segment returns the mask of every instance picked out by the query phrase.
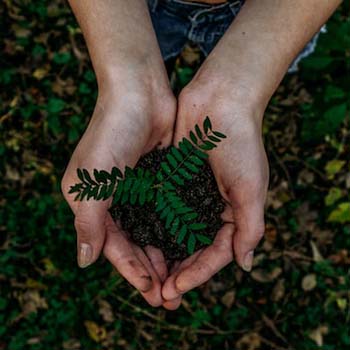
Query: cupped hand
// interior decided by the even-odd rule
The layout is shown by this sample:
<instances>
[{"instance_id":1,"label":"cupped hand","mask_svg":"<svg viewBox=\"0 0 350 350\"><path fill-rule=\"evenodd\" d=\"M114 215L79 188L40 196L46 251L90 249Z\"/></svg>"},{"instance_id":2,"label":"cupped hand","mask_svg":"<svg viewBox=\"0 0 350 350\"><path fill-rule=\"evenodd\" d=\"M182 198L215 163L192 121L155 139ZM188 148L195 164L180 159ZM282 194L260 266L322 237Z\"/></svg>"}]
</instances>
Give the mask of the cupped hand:
<instances>
[{"instance_id":1,"label":"cupped hand","mask_svg":"<svg viewBox=\"0 0 350 350\"><path fill-rule=\"evenodd\" d=\"M158 306L162 304L161 285L168 275L167 268L163 255L160 250L150 246L142 249L131 242L128 238L128 234L122 230L120 226L114 222L108 210L112 200L98 201L93 200L74 201L74 194L68 194L70 186L78 182L77 168L86 168L90 173L95 168L110 171L115 165L123 171L126 165L133 167L141 156L156 147L164 147L169 145L172 140L176 109L176 102L169 88L162 91L158 94L148 87L137 83L133 87L129 78L127 90L120 84L117 89L109 88L99 95L92 118L85 132L73 154L65 172L62 182L62 191L75 216L75 226L77 234L78 260L79 267L86 267L97 259L102 249L106 257L114 266L144 297L152 306Z\"/></svg>"},{"instance_id":2,"label":"cupped hand","mask_svg":"<svg viewBox=\"0 0 350 350\"><path fill-rule=\"evenodd\" d=\"M192 256L177 264L165 282L162 291L162 295L165 300L164 307L170 309L176 309L180 304L182 295L188 291L204 283L235 258L236 262L246 271L250 271L252 266L254 250L264 233L264 206L268 184L268 164L261 136L261 127L264 108L250 102L248 95L244 96L244 90L239 91L230 86L225 86L224 80L218 85L208 79L208 83L194 79L182 92L179 97L175 139L175 145L184 137L188 137L190 131L195 124L202 125L205 116L210 116L212 123L213 129L224 133L227 137L214 149L209 152L209 162L213 171L221 194L226 203L226 207L222 216L224 224L211 245L197 252Z\"/></svg>"}]
</instances>

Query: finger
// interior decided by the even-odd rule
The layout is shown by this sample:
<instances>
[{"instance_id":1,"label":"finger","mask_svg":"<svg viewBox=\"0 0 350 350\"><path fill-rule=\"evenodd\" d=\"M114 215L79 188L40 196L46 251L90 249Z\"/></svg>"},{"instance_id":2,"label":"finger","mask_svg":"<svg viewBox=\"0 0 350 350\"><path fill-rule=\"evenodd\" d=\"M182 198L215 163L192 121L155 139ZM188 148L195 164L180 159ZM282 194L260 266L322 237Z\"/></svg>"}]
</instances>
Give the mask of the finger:
<instances>
[{"instance_id":1,"label":"finger","mask_svg":"<svg viewBox=\"0 0 350 350\"><path fill-rule=\"evenodd\" d=\"M233 240L233 247L237 263L242 267L242 269L248 272L252 269L254 254L254 250L263 236L265 228L264 221L264 203L258 201L247 206L240 207L240 206L233 207L233 212L235 220L235 225L236 229Z\"/></svg>"},{"instance_id":2,"label":"finger","mask_svg":"<svg viewBox=\"0 0 350 350\"><path fill-rule=\"evenodd\" d=\"M199 256L195 261L180 272L176 278L175 283L175 289L182 294L202 284L210 279L215 274L233 260L233 251L232 246L233 228L233 224L225 224L218 232L214 241L210 246L203 250Z\"/></svg>"},{"instance_id":3,"label":"finger","mask_svg":"<svg viewBox=\"0 0 350 350\"><path fill-rule=\"evenodd\" d=\"M164 302L163 305L164 308L171 311L178 309L178 308L181 304L182 298L182 296L179 296L179 297L173 300L167 301Z\"/></svg>"},{"instance_id":4,"label":"finger","mask_svg":"<svg viewBox=\"0 0 350 350\"><path fill-rule=\"evenodd\" d=\"M141 294L144 298L150 305L154 307L158 307L162 305L164 301L161 294L161 281L158 275L151 262L144 252L139 246L133 245L133 249L137 258L138 258L147 270L150 275L152 280L152 284L151 288L147 291L143 292L141 290Z\"/></svg>"},{"instance_id":5,"label":"finger","mask_svg":"<svg viewBox=\"0 0 350 350\"><path fill-rule=\"evenodd\" d=\"M91 201L78 203L79 204L74 221L74 225L77 233L77 256L78 264L82 269L90 265L98 258L103 246L105 238L105 220L107 212L104 204L100 205L98 203Z\"/></svg>"},{"instance_id":6,"label":"finger","mask_svg":"<svg viewBox=\"0 0 350 350\"><path fill-rule=\"evenodd\" d=\"M175 281L177 277L183 269L184 269L191 265L199 256L202 251L203 250L199 250L172 269L172 271L170 275L164 283L162 290L162 295L165 300L172 300L176 299L182 295L182 293L176 289Z\"/></svg>"},{"instance_id":7,"label":"finger","mask_svg":"<svg viewBox=\"0 0 350 350\"><path fill-rule=\"evenodd\" d=\"M168 275L168 270L166 262L163 254L161 250L150 245L149 245L144 248L144 249L153 266L160 279L161 282L164 282Z\"/></svg>"},{"instance_id":8,"label":"finger","mask_svg":"<svg viewBox=\"0 0 350 350\"><path fill-rule=\"evenodd\" d=\"M152 287L152 278L149 272L135 254L135 253L130 243L126 237L116 225L110 215L108 213L106 220L106 240L103 251L105 256L125 279L132 285L141 292L148 292Z\"/></svg>"}]
</instances>

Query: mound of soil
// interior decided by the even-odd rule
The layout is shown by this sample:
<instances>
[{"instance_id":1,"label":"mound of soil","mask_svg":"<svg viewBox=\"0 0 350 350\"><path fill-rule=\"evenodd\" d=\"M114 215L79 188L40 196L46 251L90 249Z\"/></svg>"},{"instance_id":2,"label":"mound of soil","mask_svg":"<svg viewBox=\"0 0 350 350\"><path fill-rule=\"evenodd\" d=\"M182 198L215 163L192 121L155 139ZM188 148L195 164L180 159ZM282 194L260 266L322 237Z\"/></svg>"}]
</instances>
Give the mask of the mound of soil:
<instances>
[{"instance_id":1,"label":"mound of soil","mask_svg":"<svg viewBox=\"0 0 350 350\"><path fill-rule=\"evenodd\" d=\"M159 218L159 213L155 213L155 202L153 201L142 206L126 204L114 206L110 210L112 216L115 221L119 220L122 227L130 236L133 241L140 246L152 245L161 249L166 259L171 260L183 259L188 256L186 245L186 237L182 245L176 244L176 236L171 235L165 227L164 221ZM220 214L223 212L225 204L220 194L212 170L207 162L201 168L200 174L194 174L192 180L187 180L184 186L177 186L177 193L189 207L193 208L199 215L195 222L202 222L207 224L207 228L199 232L213 239L217 232L223 224ZM154 174L158 171L161 162L164 160L167 153L167 149L155 150L147 154L140 159L135 168L139 167L150 170ZM204 245L197 241L196 245L196 249L200 249Z\"/></svg>"}]
</instances>

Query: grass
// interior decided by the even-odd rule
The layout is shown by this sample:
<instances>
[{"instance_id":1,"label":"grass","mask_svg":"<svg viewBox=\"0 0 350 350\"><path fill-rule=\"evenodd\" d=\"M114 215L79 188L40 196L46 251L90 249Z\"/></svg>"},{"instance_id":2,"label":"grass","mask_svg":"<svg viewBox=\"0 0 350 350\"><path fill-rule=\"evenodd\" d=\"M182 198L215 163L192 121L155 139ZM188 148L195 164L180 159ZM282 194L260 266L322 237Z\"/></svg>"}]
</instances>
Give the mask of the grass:
<instances>
[{"instance_id":1,"label":"grass","mask_svg":"<svg viewBox=\"0 0 350 350\"><path fill-rule=\"evenodd\" d=\"M70 156L86 126L96 98L96 82L78 26L64 1L5 1L0 8L0 27L4 37L0 62L0 171L2 179L0 186L0 350L83 349L239 349L312 349L335 350L348 348L350 344L350 274L350 243L349 176L350 36L349 5L345 3L329 21L327 34L321 36L316 53L303 62L297 75L287 76L272 99L265 116L264 133L271 169L271 181L268 199L266 238L259 248L252 274L243 273L235 264L231 264L203 287L189 293L180 309L173 313L148 307L140 297L102 258L93 266L83 271L76 267L73 217L60 192L60 180ZM175 89L180 89L193 74L197 64L189 64L184 56L177 61L172 81Z\"/></svg>"}]
</instances>

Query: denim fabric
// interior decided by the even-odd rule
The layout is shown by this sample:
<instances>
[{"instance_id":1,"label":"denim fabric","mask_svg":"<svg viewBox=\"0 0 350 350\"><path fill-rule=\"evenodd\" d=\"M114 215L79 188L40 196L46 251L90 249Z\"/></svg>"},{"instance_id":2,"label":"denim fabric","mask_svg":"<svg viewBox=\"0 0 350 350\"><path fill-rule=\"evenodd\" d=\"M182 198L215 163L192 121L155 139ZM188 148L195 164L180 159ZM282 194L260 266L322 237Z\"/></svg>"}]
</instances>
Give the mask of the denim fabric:
<instances>
[{"instance_id":1,"label":"denim fabric","mask_svg":"<svg viewBox=\"0 0 350 350\"><path fill-rule=\"evenodd\" d=\"M182 50L186 43L190 41L198 45L206 57L211 51L233 21L243 5L245 0L229 0L223 4L213 5L202 3L190 2L182 0L148 0L149 7L152 21L164 60L177 56ZM317 40L320 33L317 33L296 58L291 65L288 71L293 72L297 71L299 63L301 59L310 55L315 49ZM321 32L325 32L325 27L322 27Z\"/></svg>"}]
</instances>

